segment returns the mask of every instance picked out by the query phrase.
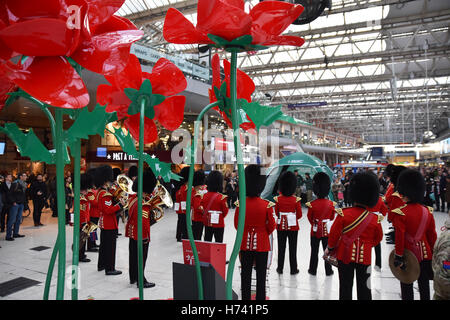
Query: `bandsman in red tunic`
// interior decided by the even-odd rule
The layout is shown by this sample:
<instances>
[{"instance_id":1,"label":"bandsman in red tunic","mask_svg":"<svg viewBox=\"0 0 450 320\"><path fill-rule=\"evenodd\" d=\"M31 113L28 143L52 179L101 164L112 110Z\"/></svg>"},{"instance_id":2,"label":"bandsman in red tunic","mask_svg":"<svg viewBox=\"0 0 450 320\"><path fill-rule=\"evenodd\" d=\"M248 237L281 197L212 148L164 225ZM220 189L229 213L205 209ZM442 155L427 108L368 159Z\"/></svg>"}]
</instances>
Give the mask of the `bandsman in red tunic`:
<instances>
[{"instance_id":1,"label":"bandsman in red tunic","mask_svg":"<svg viewBox=\"0 0 450 320\"><path fill-rule=\"evenodd\" d=\"M81 174L80 177L80 224L79 229L80 227L80 233L83 228L90 220L90 207L89 202L86 196L89 189L92 185L92 177L87 174ZM86 245L84 245L79 247L79 262L90 262L91 260L87 258L85 253L86 249Z\"/></svg>"},{"instance_id":2,"label":"bandsman in red tunic","mask_svg":"<svg viewBox=\"0 0 450 320\"><path fill-rule=\"evenodd\" d=\"M223 243L224 229L225 228L224 219L228 213L227 196L222 194L223 182L223 176L221 172L217 171L211 171L207 178L207 193L203 197L201 204L203 208L203 221L205 228L205 232L204 241L212 241L213 235L216 242Z\"/></svg>"},{"instance_id":3,"label":"bandsman in red tunic","mask_svg":"<svg viewBox=\"0 0 450 320\"><path fill-rule=\"evenodd\" d=\"M433 273L431 264L434 245L437 238L435 223L432 213L433 207L426 207L420 204L423 200L425 189L425 182L423 176L416 170L407 169L402 172L398 179L397 188L398 192L403 198L405 205L399 208L393 210L394 217L393 221L396 234L395 245L395 253L394 266L402 268L404 264L403 255L405 249L412 251L416 257L420 265L420 275L418 279L418 285L421 300L430 300L430 293L429 280L433 280ZM402 300L414 300L413 284L407 284L401 283L401 292Z\"/></svg>"},{"instance_id":4,"label":"bandsman in red tunic","mask_svg":"<svg viewBox=\"0 0 450 320\"><path fill-rule=\"evenodd\" d=\"M137 193L138 189L138 179L135 180L131 189L137 194L130 195L129 202L129 217L125 227L125 236L129 238L129 271L130 283L138 285L138 197ZM142 212L142 230L143 252L143 263L144 279L143 288L149 288L154 287L156 283L149 282L145 277L145 267L148 253L150 238L150 217L153 208L149 204L150 196L154 189L157 183L156 177L150 169L146 169L143 173L143 193L142 197L143 201Z\"/></svg>"},{"instance_id":5,"label":"bandsman in red tunic","mask_svg":"<svg viewBox=\"0 0 450 320\"><path fill-rule=\"evenodd\" d=\"M390 227L390 232L386 234L386 240L387 244L395 244L395 231L393 225L393 218L396 216L392 212L393 210L402 206L405 204L402 199L402 197L398 194L397 189L397 182L398 178L402 171L406 170L406 167L402 166L394 166L392 170L391 177L390 177L392 188L392 194L385 196L385 202L387 206L389 211L387 216L388 222L392 224L391 229Z\"/></svg>"},{"instance_id":6,"label":"bandsman in red tunic","mask_svg":"<svg viewBox=\"0 0 450 320\"><path fill-rule=\"evenodd\" d=\"M289 251L290 273L293 275L299 272L297 265L297 246L299 226L297 221L302 217L301 198L294 196L297 185L297 177L292 171L286 171L280 176L279 183L279 196L274 197L277 227L278 251L278 265L276 270L279 274L283 273L286 246L287 239L289 241Z\"/></svg>"},{"instance_id":7,"label":"bandsman in red tunic","mask_svg":"<svg viewBox=\"0 0 450 320\"><path fill-rule=\"evenodd\" d=\"M100 237L100 243L98 265L98 271L102 271L105 270L105 275L118 275L122 273L121 271L115 269L116 244L118 231L117 218L117 212L122 209L124 205L114 199L112 194L109 191L110 186L113 181L113 172L110 166L106 165L98 168L96 170L95 182L96 186L101 186L98 190L96 200L99 211L100 212L99 225L98 225L101 230Z\"/></svg>"},{"instance_id":8,"label":"bandsman in red tunic","mask_svg":"<svg viewBox=\"0 0 450 320\"><path fill-rule=\"evenodd\" d=\"M176 193L176 200L174 204L174 209L178 216L176 234L176 238L179 243L184 239L188 239L186 219L186 204L188 183L189 171L189 167L185 167L181 170L180 175L182 178L182 183L183 183L179 189ZM194 189L192 189L191 198L193 198L194 194ZM191 204L193 202L191 199Z\"/></svg>"},{"instance_id":9,"label":"bandsman in red tunic","mask_svg":"<svg viewBox=\"0 0 450 320\"><path fill-rule=\"evenodd\" d=\"M265 175L261 171L260 165L249 165L245 168L246 190L246 208L244 230L240 251L241 267L241 280L242 300L251 300L251 277L254 264L256 271L256 300L265 300L266 296L265 288L268 260L268 252L272 250L269 237L276 227L274 208L275 204L259 197L264 188L266 179ZM237 202L237 207L235 212L234 223L236 229L237 229L239 217L239 202Z\"/></svg>"},{"instance_id":10,"label":"bandsman in red tunic","mask_svg":"<svg viewBox=\"0 0 450 320\"><path fill-rule=\"evenodd\" d=\"M201 240L202 238L203 230L204 226L203 221L203 211L202 202L203 196L206 192L203 191L205 180L205 175L203 170L197 170L194 174L193 180L194 194L192 202L192 227L194 240Z\"/></svg>"},{"instance_id":11,"label":"bandsman in red tunic","mask_svg":"<svg viewBox=\"0 0 450 320\"><path fill-rule=\"evenodd\" d=\"M374 213L378 215L380 220L383 220L386 216L389 210L388 209L381 196L380 195L377 203L374 207L368 208L369 211ZM382 265L381 258L381 242L374 247L375 253L375 269L379 271L381 270L381 263Z\"/></svg>"},{"instance_id":12,"label":"bandsman in red tunic","mask_svg":"<svg viewBox=\"0 0 450 320\"><path fill-rule=\"evenodd\" d=\"M352 300L353 279L356 271L357 295L358 300L372 300L370 285L370 274L371 256L372 248L382 240L383 234L380 222L379 216L369 211L368 208L375 206L378 200L379 194L379 184L378 179L373 173L367 172L355 174L350 181L349 188L350 197L353 202L353 207L345 208L342 213L337 216L330 230L328 246L325 252L324 256L335 255L338 261L339 281L339 300Z\"/></svg>"},{"instance_id":13,"label":"bandsman in red tunic","mask_svg":"<svg viewBox=\"0 0 450 320\"><path fill-rule=\"evenodd\" d=\"M327 174L322 172L315 174L313 180L313 191L317 198L316 200L306 203L308 210L307 216L311 226L310 238L311 240L311 253L308 273L315 276L317 272L319 247L321 242L323 250L325 250L328 244L329 225L334 219L336 212L342 213L342 209L335 209L336 203L326 198L330 191L331 180ZM325 273L328 276L333 274L332 266L326 261L324 261Z\"/></svg>"},{"instance_id":14,"label":"bandsman in red tunic","mask_svg":"<svg viewBox=\"0 0 450 320\"><path fill-rule=\"evenodd\" d=\"M96 168L92 168L87 171L87 173L91 178L92 182L91 186L87 189L86 198L88 200L90 209L89 211L90 219L89 221L97 225L99 220L100 214L97 205L96 196L98 191L95 185L95 174ZM98 252L99 245L95 244L98 238L97 233L96 229L90 236L87 241L87 252Z\"/></svg>"},{"instance_id":15,"label":"bandsman in red tunic","mask_svg":"<svg viewBox=\"0 0 450 320\"><path fill-rule=\"evenodd\" d=\"M111 183L109 192L114 195L117 190L121 188L120 187L117 182L117 175L118 177L121 173L121 169L119 168L113 168L113 182ZM119 222L121 219L121 215L125 214L121 211L118 212L116 216L118 226L119 226ZM122 235L119 231L118 233L118 236Z\"/></svg>"}]
</instances>

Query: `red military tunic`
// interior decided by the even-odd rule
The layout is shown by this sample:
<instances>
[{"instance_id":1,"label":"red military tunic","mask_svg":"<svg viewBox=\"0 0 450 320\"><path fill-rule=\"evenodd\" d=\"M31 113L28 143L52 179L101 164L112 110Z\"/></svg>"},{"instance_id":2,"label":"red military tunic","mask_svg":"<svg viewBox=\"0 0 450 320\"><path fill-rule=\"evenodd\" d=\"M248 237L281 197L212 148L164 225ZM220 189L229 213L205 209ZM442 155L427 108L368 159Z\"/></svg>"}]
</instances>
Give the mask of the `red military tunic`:
<instances>
[{"instance_id":1,"label":"red military tunic","mask_svg":"<svg viewBox=\"0 0 450 320\"><path fill-rule=\"evenodd\" d=\"M335 207L336 203L328 199L317 199L311 202L307 202L306 205L308 208L307 218L311 225L311 230L310 235L317 238L328 237L329 231L327 226L327 222L334 220L335 214L337 212L342 213L342 209L336 209Z\"/></svg>"},{"instance_id":2,"label":"red military tunic","mask_svg":"<svg viewBox=\"0 0 450 320\"><path fill-rule=\"evenodd\" d=\"M399 208L405 205L405 203L402 198L398 192L394 192L389 199L389 202L386 202L388 209L389 209L388 214L388 221L392 222L396 215L392 212L397 208Z\"/></svg>"},{"instance_id":3,"label":"red military tunic","mask_svg":"<svg viewBox=\"0 0 450 320\"><path fill-rule=\"evenodd\" d=\"M374 207L368 208L368 210L375 213L379 212L380 213L385 217L389 210L388 209L386 205L383 201L382 197L379 197L377 204Z\"/></svg>"},{"instance_id":4,"label":"red military tunic","mask_svg":"<svg viewBox=\"0 0 450 320\"><path fill-rule=\"evenodd\" d=\"M138 241L138 231L137 227L138 213L138 199L137 194L131 194L129 200L129 215L128 220L125 227L125 236L133 239ZM151 206L144 203L151 199L147 197L143 199L142 214L142 239L150 241L150 222Z\"/></svg>"},{"instance_id":5,"label":"red military tunic","mask_svg":"<svg viewBox=\"0 0 450 320\"><path fill-rule=\"evenodd\" d=\"M82 194L80 194L80 227L88 222L89 222L90 218L89 212L90 207L88 199Z\"/></svg>"},{"instance_id":6,"label":"red military tunic","mask_svg":"<svg viewBox=\"0 0 450 320\"><path fill-rule=\"evenodd\" d=\"M388 202L390 198L394 192L394 185L391 183L389 183L388 187L385 193L383 201Z\"/></svg>"},{"instance_id":7,"label":"red military tunic","mask_svg":"<svg viewBox=\"0 0 450 320\"><path fill-rule=\"evenodd\" d=\"M302 216L301 202L301 198L293 196L286 197L282 195L274 197L275 205L275 213L277 217L277 231L298 231L299 229L298 221ZM288 215L295 215L295 226L293 221L289 227Z\"/></svg>"},{"instance_id":8,"label":"red military tunic","mask_svg":"<svg viewBox=\"0 0 450 320\"><path fill-rule=\"evenodd\" d=\"M396 217L394 218L393 222L396 233L395 240L395 250L396 254L402 256L405 248L413 252L417 258L419 262L423 260L431 260L434 246L437 236L435 228L435 221L432 214L434 208L430 207L426 207L416 203L411 203L395 209L393 211Z\"/></svg>"},{"instance_id":9,"label":"red military tunic","mask_svg":"<svg viewBox=\"0 0 450 320\"><path fill-rule=\"evenodd\" d=\"M192 202L192 221L203 222L203 209L202 204L203 194L199 189L194 195Z\"/></svg>"},{"instance_id":10,"label":"red military tunic","mask_svg":"<svg viewBox=\"0 0 450 320\"><path fill-rule=\"evenodd\" d=\"M378 244L382 240L383 234L380 222L381 222L377 215L361 207L350 207L342 210L342 215L338 214L330 230L328 244L328 248L335 248L337 259L347 264L352 262L365 265L371 265L371 256L372 248Z\"/></svg>"},{"instance_id":11,"label":"red military tunic","mask_svg":"<svg viewBox=\"0 0 450 320\"><path fill-rule=\"evenodd\" d=\"M90 217L98 218L100 217L100 213L98 209L97 200L97 194L98 190L94 189L88 189L87 192L86 197L89 202L90 206L90 212L89 210Z\"/></svg>"},{"instance_id":12,"label":"red military tunic","mask_svg":"<svg viewBox=\"0 0 450 320\"><path fill-rule=\"evenodd\" d=\"M116 216L116 212L120 210L123 207L119 204L113 204L113 197L111 193L104 189L99 189L97 195L97 203L100 214L99 225L100 229L110 230L114 230L118 229L117 219Z\"/></svg>"},{"instance_id":13,"label":"red military tunic","mask_svg":"<svg viewBox=\"0 0 450 320\"><path fill-rule=\"evenodd\" d=\"M203 197L201 204L203 208L203 221L204 225L208 227L221 228L225 228L224 219L228 213L227 196L220 193L212 192L207 192ZM218 219L217 224L212 220L214 214L218 214Z\"/></svg>"},{"instance_id":14,"label":"red military tunic","mask_svg":"<svg viewBox=\"0 0 450 320\"><path fill-rule=\"evenodd\" d=\"M274 208L275 204L269 201L256 197L246 197L246 209L245 222L243 236L240 250L245 251L267 252L271 250L269 235L275 230L276 226ZM237 207L235 212L234 221L235 228L237 229L239 217L239 201L236 202Z\"/></svg>"},{"instance_id":15,"label":"red military tunic","mask_svg":"<svg viewBox=\"0 0 450 320\"><path fill-rule=\"evenodd\" d=\"M175 211L178 214L186 214L186 208L187 190L187 186L186 184L182 186L181 186L179 190L176 192ZM194 188L192 188L191 199L194 195ZM192 205L192 199L191 200L191 207Z\"/></svg>"}]
</instances>

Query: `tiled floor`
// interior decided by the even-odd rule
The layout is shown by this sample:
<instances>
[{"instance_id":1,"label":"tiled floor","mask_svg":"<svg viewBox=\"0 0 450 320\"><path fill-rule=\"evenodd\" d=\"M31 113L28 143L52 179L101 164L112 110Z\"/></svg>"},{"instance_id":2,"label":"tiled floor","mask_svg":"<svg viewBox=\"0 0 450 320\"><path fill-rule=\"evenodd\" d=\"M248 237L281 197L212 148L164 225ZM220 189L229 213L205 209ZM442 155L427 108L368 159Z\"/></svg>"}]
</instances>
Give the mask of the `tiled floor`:
<instances>
[{"instance_id":1,"label":"tiled floor","mask_svg":"<svg viewBox=\"0 0 450 320\"><path fill-rule=\"evenodd\" d=\"M34 227L31 215L25 218L20 233L27 237L10 242L5 241L5 233L0 233L0 283L19 277L24 277L39 281L40 284L1 298L10 300L25 299L39 300L43 298L44 285L50 258L57 234L56 218L52 218L48 208L42 215L43 227ZM274 300L338 300L339 281L336 268L333 276L325 277L323 263L319 263L318 276L312 276L307 273L310 252L309 235L310 227L306 217L306 209L304 209L304 215L300 222L300 228L298 246L298 258L300 273L294 276L289 274L288 257L286 257L284 274L280 275L276 274L276 235L274 239L274 260L269 270L267 295ZM176 214L171 210L166 210L164 218L151 228L151 240L146 270L146 279L156 283L156 287L144 290L144 296L146 300L169 299L173 297L172 280L172 262L182 262L182 245L175 240ZM90 297L101 300L126 300L138 296L138 289L128 282L128 239L120 235L118 242L116 260L116 268L124 273L119 276L105 276L103 272L97 272L97 253L88 252L88 257L93 261L80 264L80 280L79 299L86 299ZM371 284L373 300L400 300L400 288L398 280L394 278L388 267L387 260L389 252L393 249L393 245L387 245L383 239L382 246L382 272L372 270ZM229 214L225 220L226 224L224 240L227 244L227 258L231 255L235 234L233 223L234 209ZM72 258L71 243L73 227L67 226L67 266L70 266ZM435 211L436 228L438 236L448 214ZM233 289L240 295L239 262L236 262L233 281ZM54 271L50 293L50 299L54 299L56 294L57 264ZM29 250L38 246L47 246L52 248L42 251ZM66 286L65 299L70 299L72 291ZM124 235L124 225L120 223L120 230ZM388 228L387 222L383 221L384 231ZM418 299L417 285L415 284L416 299ZM354 288L354 300L356 297L356 289Z\"/></svg>"}]
</instances>

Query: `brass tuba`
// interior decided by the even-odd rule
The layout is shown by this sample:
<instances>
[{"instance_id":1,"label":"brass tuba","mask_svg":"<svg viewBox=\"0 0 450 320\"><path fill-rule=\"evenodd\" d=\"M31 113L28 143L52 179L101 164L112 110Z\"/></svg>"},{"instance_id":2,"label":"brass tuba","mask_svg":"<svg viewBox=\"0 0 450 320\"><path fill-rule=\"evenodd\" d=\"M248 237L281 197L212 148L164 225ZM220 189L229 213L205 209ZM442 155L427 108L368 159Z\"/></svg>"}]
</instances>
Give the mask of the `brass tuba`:
<instances>
[{"instance_id":1,"label":"brass tuba","mask_svg":"<svg viewBox=\"0 0 450 320\"><path fill-rule=\"evenodd\" d=\"M164 214L164 210L161 208L163 204L168 207L172 207L173 203L172 199L169 193L166 188L158 182L150 196L150 199L143 204L151 206L152 214L153 214L154 222L155 223L161 219Z\"/></svg>"}]
</instances>

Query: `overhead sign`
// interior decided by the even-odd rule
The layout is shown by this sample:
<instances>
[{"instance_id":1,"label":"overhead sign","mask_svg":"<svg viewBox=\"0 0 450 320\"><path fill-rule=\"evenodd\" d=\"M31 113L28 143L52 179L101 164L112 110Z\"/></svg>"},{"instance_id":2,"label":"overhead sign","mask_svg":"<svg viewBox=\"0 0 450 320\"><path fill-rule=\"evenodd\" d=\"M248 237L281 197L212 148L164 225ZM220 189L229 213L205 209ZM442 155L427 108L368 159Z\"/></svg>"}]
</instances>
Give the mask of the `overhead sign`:
<instances>
[{"instance_id":1,"label":"overhead sign","mask_svg":"<svg viewBox=\"0 0 450 320\"><path fill-rule=\"evenodd\" d=\"M172 62L182 71L191 75L196 76L205 80L209 80L210 76L209 68L206 68L188 61L180 57L175 56L164 53L156 50L149 47L134 43L131 47L131 52L139 58L150 62L155 63L162 57L167 59Z\"/></svg>"},{"instance_id":2,"label":"overhead sign","mask_svg":"<svg viewBox=\"0 0 450 320\"><path fill-rule=\"evenodd\" d=\"M321 102L308 102L302 103L288 104L288 108L291 109L299 108L310 107L315 107L326 106L327 104L327 102L325 101Z\"/></svg>"}]
</instances>

